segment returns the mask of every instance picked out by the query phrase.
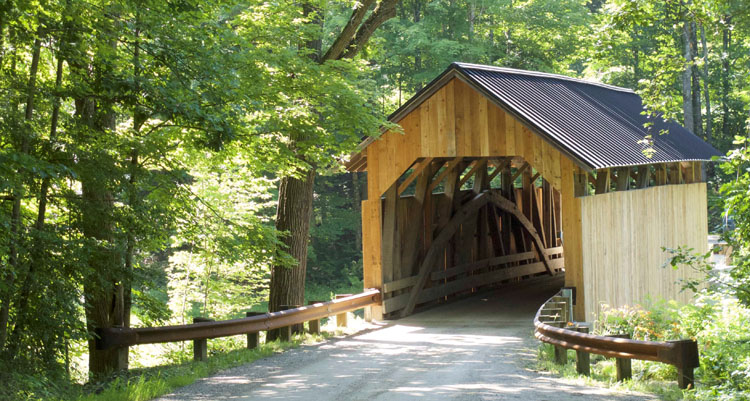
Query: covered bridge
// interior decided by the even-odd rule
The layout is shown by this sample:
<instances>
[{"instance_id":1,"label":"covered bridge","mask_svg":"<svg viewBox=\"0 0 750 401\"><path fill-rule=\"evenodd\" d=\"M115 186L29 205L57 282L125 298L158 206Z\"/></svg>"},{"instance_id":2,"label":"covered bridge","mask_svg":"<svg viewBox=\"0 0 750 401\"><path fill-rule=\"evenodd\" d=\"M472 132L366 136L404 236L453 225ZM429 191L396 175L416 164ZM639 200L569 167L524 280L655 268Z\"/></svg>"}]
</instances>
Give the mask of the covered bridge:
<instances>
[{"instance_id":1,"label":"covered bridge","mask_svg":"<svg viewBox=\"0 0 750 401\"><path fill-rule=\"evenodd\" d=\"M656 120L646 129L641 97L627 89L555 75L456 62L389 117L403 128L403 132L391 131L365 141L347 164L349 171L367 171L368 199L362 202L364 287L380 288L384 294L382 310L374 312L389 317L408 316L417 305L437 302L491 285L546 274L564 273L566 286L575 288L575 316L577 320L592 319L602 303L617 306L634 303L648 295L685 301L676 281L690 272L660 268L667 256L660 247L690 246L701 252L707 248L707 199L703 163L719 152L678 124Z\"/></svg>"}]
</instances>

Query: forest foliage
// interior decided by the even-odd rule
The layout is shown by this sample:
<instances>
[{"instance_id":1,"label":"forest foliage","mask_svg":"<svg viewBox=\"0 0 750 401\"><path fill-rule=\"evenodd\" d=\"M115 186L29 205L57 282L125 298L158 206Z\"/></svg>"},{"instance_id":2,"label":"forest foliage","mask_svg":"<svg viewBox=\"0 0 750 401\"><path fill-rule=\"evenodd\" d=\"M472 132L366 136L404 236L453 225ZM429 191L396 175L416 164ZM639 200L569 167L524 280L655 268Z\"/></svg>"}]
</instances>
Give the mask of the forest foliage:
<instances>
[{"instance_id":1,"label":"forest foliage","mask_svg":"<svg viewBox=\"0 0 750 401\"><path fill-rule=\"evenodd\" d=\"M736 282L750 288L749 252L747 143L750 96L750 4L738 0L403 0L354 57L317 61L310 53L316 48L330 49L360 2L331 0L279 1L233 0L5 0L0 7L0 364L43 382L86 382L88 366L108 363L85 348L95 326L146 326L187 322L192 316L231 317L266 304L272 265L294 265L283 244L286 235L273 224L280 180L316 171L308 254L307 285L319 293L361 287L359 202L366 197L363 174L343 174L340 163L365 135L377 135L387 116L455 60L558 73L633 88L641 94L654 118L673 117L731 157L719 168L709 169L712 232L726 229L737 250ZM23 383L0 390L23 396ZM369 16L380 2L369 2Z\"/></svg>"}]
</instances>

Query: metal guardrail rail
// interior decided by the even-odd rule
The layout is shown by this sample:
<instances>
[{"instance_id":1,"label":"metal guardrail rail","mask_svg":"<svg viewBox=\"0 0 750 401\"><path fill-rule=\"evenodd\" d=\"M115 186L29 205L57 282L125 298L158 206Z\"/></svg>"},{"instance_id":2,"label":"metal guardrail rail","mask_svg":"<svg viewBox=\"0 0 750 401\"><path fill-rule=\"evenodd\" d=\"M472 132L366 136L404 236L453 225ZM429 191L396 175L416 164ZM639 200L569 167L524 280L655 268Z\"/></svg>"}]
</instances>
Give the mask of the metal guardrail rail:
<instances>
[{"instance_id":1,"label":"metal guardrail rail","mask_svg":"<svg viewBox=\"0 0 750 401\"><path fill-rule=\"evenodd\" d=\"M245 318L220 321L201 321L193 324L143 328L101 328L96 330L96 347L101 350L117 347L125 347L134 345L207 339L253 333L286 327L343 313L381 303L381 292L377 289L370 289L358 294L333 300L276 312L267 313Z\"/></svg>"},{"instance_id":2,"label":"metal guardrail rail","mask_svg":"<svg viewBox=\"0 0 750 401\"><path fill-rule=\"evenodd\" d=\"M588 354L592 353L618 359L618 379L630 378L630 359L657 361L673 365L678 369L678 386L683 389L694 386L693 370L699 366L698 344L693 340L681 340L661 342L634 340L617 336L607 337L587 334L590 324L571 322L572 306L570 290L564 289L541 306L534 318L535 337L541 341L554 345L556 349L556 356L566 349L577 350L579 374L588 372ZM586 360L585 364L581 364L581 358Z\"/></svg>"}]
</instances>

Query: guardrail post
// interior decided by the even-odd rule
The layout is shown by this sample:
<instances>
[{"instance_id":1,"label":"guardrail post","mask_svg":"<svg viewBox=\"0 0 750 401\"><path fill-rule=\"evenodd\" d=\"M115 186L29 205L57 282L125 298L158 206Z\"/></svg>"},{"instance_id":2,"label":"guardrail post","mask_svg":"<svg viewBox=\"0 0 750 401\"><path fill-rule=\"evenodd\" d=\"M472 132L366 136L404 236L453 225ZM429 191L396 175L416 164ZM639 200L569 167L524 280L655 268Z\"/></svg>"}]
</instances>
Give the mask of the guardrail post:
<instances>
[{"instance_id":1,"label":"guardrail post","mask_svg":"<svg viewBox=\"0 0 750 401\"><path fill-rule=\"evenodd\" d=\"M632 364L631 359L623 358L616 358L616 365L617 381L622 381L632 379ZM618 335L610 335L609 337L629 339L631 337L627 334L620 334Z\"/></svg>"},{"instance_id":2,"label":"guardrail post","mask_svg":"<svg viewBox=\"0 0 750 401\"><path fill-rule=\"evenodd\" d=\"M320 319L315 319L308 321L308 332L311 334L320 334ZM324 302L322 301L310 301L309 300L308 305L312 305L314 304Z\"/></svg>"},{"instance_id":3,"label":"guardrail post","mask_svg":"<svg viewBox=\"0 0 750 401\"><path fill-rule=\"evenodd\" d=\"M193 347L194 361L205 361L207 358L207 338L193 340ZM205 322L213 322L214 319L199 317L193 317L193 324Z\"/></svg>"},{"instance_id":4,"label":"guardrail post","mask_svg":"<svg viewBox=\"0 0 750 401\"><path fill-rule=\"evenodd\" d=\"M563 347L555 345L554 348L554 354L555 362L559 364L563 365L567 364L567 349Z\"/></svg>"},{"instance_id":5,"label":"guardrail post","mask_svg":"<svg viewBox=\"0 0 750 401\"><path fill-rule=\"evenodd\" d=\"M336 317L336 323L337 327L346 327L348 322L347 321L347 312L343 312L345 313L337 314ZM337 294L334 299L339 299L348 297L352 295L353 294Z\"/></svg>"},{"instance_id":6,"label":"guardrail post","mask_svg":"<svg viewBox=\"0 0 750 401\"><path fill-rule=\"evenodd\" d=\"M279 337L280 341L287 342L291 341L292 331L292 326L286 326L280 328ZM294 305L281 305L280 308L281 311L292 309L296 308L296 306Z\"/></svg>"},{"instance_id":7,"label":"guardrail post","mask_svg":"<svg viewBox=\"0 0 750 401\"><path fill-rule=\"evenodd\" d=\"M699 358L697 341L692 340L677 340L668 342L675 345L676 366L678 371L678 384L681 389L686 389L694 386L694 369L699 367Z\"/></svg>"},{"instance_id":8,"label":"guardrail post","mask_svg":"<svg viewBox=\"0 0 750 401\"><path fill-rule=\"evenodd\" d=\"M247 333L247 349L252 349L256 348L260 345L259 336L259 332L254 332L250 333ZM258 312L246 312L246 317L250 317L262 315L266 313Z\"/></svg>"},{"instance_id":9,"label":"guardrail post","mask_svg":"<svg viewBox=\"0 0 750 401\"><path fill-rule=\"evenodd\" d=\"M586 376L590 376L590 353L583 351L576 350L576 371L580 374L582 374ZM575 331L588 334L589 332L589 326L577 326Z\"/></svg>"}]
</instances>

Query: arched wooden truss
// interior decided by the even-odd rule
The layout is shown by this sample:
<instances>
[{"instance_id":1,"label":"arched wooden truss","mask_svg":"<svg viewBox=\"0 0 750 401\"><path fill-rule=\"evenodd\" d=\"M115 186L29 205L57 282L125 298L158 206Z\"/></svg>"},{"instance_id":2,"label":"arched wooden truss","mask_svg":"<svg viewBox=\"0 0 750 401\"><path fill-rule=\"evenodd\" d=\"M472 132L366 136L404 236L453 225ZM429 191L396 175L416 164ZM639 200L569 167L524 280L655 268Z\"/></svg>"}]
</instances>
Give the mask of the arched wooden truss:
<instances>
[{"instance_id":1,"label":"arched wooden truss","mask_svg":"<svg viewBox=\"0 0 750 401\"><path fill-rule=\"evenodd\" d=\"M559 271L563 267L562 250L556 235L560 224L555 225L555 190L521 158L459 158L440 160L427 158L415 163L408 175L386 192L384 203L383 236L383 262L392 269L384 271L384 310L389 315L405 316L411 313L416 305L471 291L484 286L516 278ZM414 195L401 195L410 187L414 188ZM518 177L522 183L521 188L514 188ZM460 189L467 183L472 182L471 189ZM559 209L559 193L556 204Z\"/></svg>"},{"instance_id":2,"label":"arched wooden truss","mask_svg":"<svg viewBox=\"0 0 750 401\"><path fill-rule=\"evenodd\" d=\"M443 251L449 239L454 235L461 225L478 213L479 209L490 203L511 214L518 220L533 238L538 254L548 273L553 274L548 258L544 252L544 246L531 221L523 215L516 205L504 197L497 190L487 190L478 194L461 208L441 231L432 243L421 264L416 282L410 292L408 303L401 313L402 316L409 315L415 306L419 294L426 281L430 269L434 264L439 251Z\"/></svg>"}]
</instances>

